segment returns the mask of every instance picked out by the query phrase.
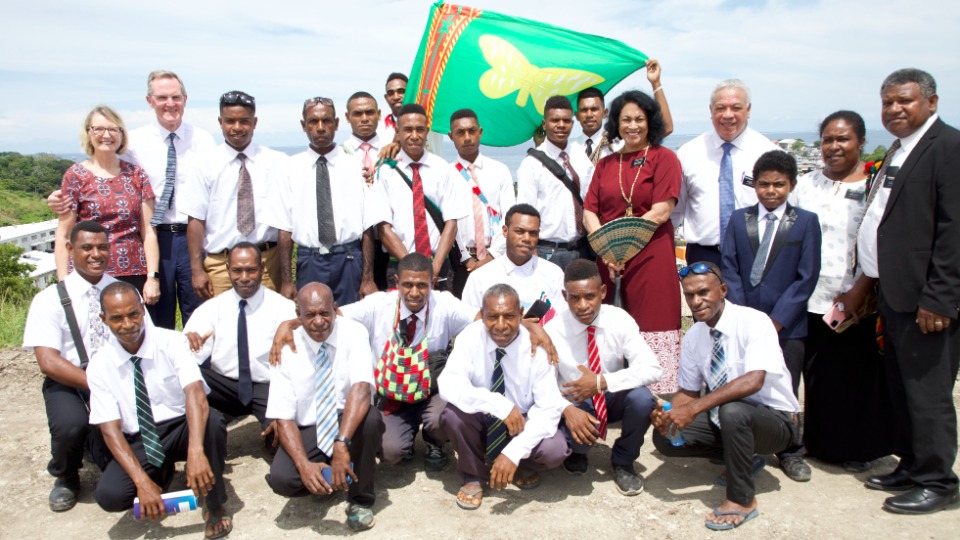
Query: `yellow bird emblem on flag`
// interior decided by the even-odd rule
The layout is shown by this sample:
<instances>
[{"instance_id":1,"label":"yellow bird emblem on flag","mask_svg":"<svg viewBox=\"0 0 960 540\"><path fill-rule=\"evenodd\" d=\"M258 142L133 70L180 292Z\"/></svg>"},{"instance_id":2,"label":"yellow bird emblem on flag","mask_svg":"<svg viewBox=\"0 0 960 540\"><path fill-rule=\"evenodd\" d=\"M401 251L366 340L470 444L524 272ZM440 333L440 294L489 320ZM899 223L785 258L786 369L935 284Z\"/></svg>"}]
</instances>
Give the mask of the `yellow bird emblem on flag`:
<instances>
[{"instance_id":1,"label":"yellow bird emblem on flag","mask_svg":"<svg viewBox=\"0 0 960 540\"><path fill-rule=\"evenodd\" d=\"M592 72L568 68L541 68L531 64L517 48L502 38L487 34L480 37L479 44L485 59L491 67L480 78L479 85L482 93L490 99L499 99L519 91L515 103L520 107L525 107L531 95L538 114L543 114L545 101L550 97L556 95L569 95L603 82L604 78Z\"/></svg>"}]
</instances>

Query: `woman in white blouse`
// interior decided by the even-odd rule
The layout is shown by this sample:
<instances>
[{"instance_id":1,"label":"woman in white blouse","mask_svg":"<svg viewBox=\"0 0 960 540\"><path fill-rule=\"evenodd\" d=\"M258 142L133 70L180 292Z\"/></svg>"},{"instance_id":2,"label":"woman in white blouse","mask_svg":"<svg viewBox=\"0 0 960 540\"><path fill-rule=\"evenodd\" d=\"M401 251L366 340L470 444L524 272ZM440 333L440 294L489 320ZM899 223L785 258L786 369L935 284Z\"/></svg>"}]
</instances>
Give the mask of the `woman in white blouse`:
<instances>
[{"instance_id":1,"label":"woman in white blouse","mask_svg":"<svg viewBox=\"0 0 960 540\"><path fill-rule=\"evenodd\" d=\"M794 204L818 214L822 231L821 273L815 290L808 303L808 331L804 371L805 393L805 444L808 454L823 461L841 464L852 473L867 470L871 461L892 453L893 434L888 427L889 409L882 356L877 343L877 313L865 317L842 333L836 333L822 319L835 304L838 296L850 289L855 280L853 266L857 233L866 205L869 179L861 155L865 142L865 126L861 115L850 111L838 111L825 118L820 126L821 150L824 168L807 174L800 179L794 194Z\"/></svg>"}]
</instances>

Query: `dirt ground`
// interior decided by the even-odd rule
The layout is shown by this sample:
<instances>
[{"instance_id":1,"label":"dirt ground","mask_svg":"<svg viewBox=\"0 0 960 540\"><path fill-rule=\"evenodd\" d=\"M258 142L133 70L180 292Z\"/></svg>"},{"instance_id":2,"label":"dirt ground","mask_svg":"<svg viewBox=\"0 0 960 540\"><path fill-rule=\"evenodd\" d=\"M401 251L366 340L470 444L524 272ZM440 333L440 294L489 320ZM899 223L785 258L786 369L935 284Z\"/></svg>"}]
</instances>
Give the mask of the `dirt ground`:
<instances>
[{"instance_id":1,"label":"dirt ground","mask_svg":"<svg viewBox=\"0 0 960 540\"><path fill-rule=\"evenodd\" d=\"M515 488L487 495L480 510L468 513L455 507L457 478L452 464L442 473L427 475L422 468L422 445L413 463L378 468L375 529L362 534L371 538L567 538L593 536L601 538L714 538L725 535L746 538L830 539L835 538L958 538L960 510L950 510L927 516L896 516L880 509L886 493L863 489L862 482L870 473L850 474L837 467L811 460L813 480L801 485L790 480L775 466L776 458L767 455L768 467L758 476L757 485L761 516L735 531L720 534L703 528L703 518L725 495L712 481L723 467L698 459L665 460L647 439L637 468L646 477L644 493L634 498L617 494L609 470L609 446L596 447L590 454L590 469L585 477L571 477L559 469L545 474L540 489L522 492ZM81 472L83 486L78 505L66 514L53 514L46 505L52 481L45 469L49 456L49 438L40 388L42 378L32 356L15 350L0 351L0 457L0 539L68 538L129 540L141 538L202 538L203 528L198 511L176 515L157 523L134 521L131 512L108 514L97 506L91 493L100 473L88 463ZM272 493L263 479L269 467L259 456L258 428L249 418L230 428L226 479L229 498L227 507L235 516L231 539L304 538L353 535L346 526L342 496L285 499ZM874 471L889 472L896 462L886 457L874 464ZM171 489L181 489L184 477L180 472ZM959 385L954 400L960 402Z\"/></svg>"}]
</instances>

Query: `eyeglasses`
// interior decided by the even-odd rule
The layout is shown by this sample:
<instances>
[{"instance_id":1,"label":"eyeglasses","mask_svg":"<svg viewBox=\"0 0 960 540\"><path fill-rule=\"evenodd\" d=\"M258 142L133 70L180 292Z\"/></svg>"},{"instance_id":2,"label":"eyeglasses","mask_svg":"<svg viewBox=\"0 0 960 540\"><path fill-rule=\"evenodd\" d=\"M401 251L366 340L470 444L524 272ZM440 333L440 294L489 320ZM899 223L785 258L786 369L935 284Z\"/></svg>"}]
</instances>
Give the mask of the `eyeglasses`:
<instances>
[{"instance_id":1,"label":"eyeglasses","mask_svg":"<svg viewBox=\"0 0 960 540\"><path fill-rule=\"evenodd\" d=\"M312 107L317 104L321 104L325 106L334 107L334 102L330 98L322 97L314 97L308 99L304 101L304 108Z\"/></svg>"},{"instance_id":2,"label":"eyeglasses","mask_svg":"<svg viewBox=\"0 0 960 540\"><path fill-rule=\"evenodd\" d=\"M105 133L109 133L109 134L114 136L118 135L123 132L123 129L118 127L109 127L95 126L91 126L87 129L91 131L96 135L101 136Z\"/></svg>"},{"instance_id":3,"label":"eyeglasses","mask_svg":"<svg viewBox=\"0 0 960 540\"><path fill-rule=\"evenodd\" d=\"M158 95L154 94L151 96L155 101L162 102L171 101L175 103L181 103L185 98L185 96L181 94L169 95Z\"/></svg>"},{"instance_id":4,"label":"eyeglasses","mask_svg":"<svg viewBox=\"0 0 960 540\"><path fill-rule=\"evenodd\" d=\"M714 274L719 279L721 283L724 283L722 276L718 273L706 263L695 263L695 264L683 267L678 271L679 279L681 280L687 277L691 272L696 275Z\"/></svg>"},{"instance_id":5,"label":"eyeglasses","mask_svg":"<svg viewBox=\"0 0 960 540\"><path fill-rule=\"evenodd\" d=\"M220 99L220 106L228 105L226 106L240 105L250 107L255 107L255 98L243 92L237 91L231 91L223 94Z\"/></svg>"}]
</instances>

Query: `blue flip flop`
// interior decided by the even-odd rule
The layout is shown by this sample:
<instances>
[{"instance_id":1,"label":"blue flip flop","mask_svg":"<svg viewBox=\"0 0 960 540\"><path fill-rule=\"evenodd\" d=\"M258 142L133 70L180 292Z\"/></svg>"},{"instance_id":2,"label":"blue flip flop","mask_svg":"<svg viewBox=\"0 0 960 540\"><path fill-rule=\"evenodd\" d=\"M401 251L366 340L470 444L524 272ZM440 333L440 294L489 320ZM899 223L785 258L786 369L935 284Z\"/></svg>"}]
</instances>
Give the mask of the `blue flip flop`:
<instances>
[{"instance_id":1,"label":"blue flip flop","mask_svg":"<svg viewBox=\"0 0 960 540\"><path fill-rule=\"evenodd\" d=\"M751 477L755 478L766 465L765 459L758 455L753 456L753 466L751 472ZM718 486L725 487L727 484L727 480L723 478L722 474L716 477L715 482Z\"/></svg>"},{"instance_id":2,"label":"blue flip flop","mask_svg":"<svg viewBox=\"0 0 960 540\"><path fill-rule=\"evenodd\" d=\"M735 515L741 516L744 518L739 524L721 523L715 523L711 521L705 521L706 528L716 531L721 531L734 529L746 523L760 514L758 507L749 513L735 510L725 511L719 511L719 507L714 507L713 512L714 516Z\"/></svg>"}]
</instances>

